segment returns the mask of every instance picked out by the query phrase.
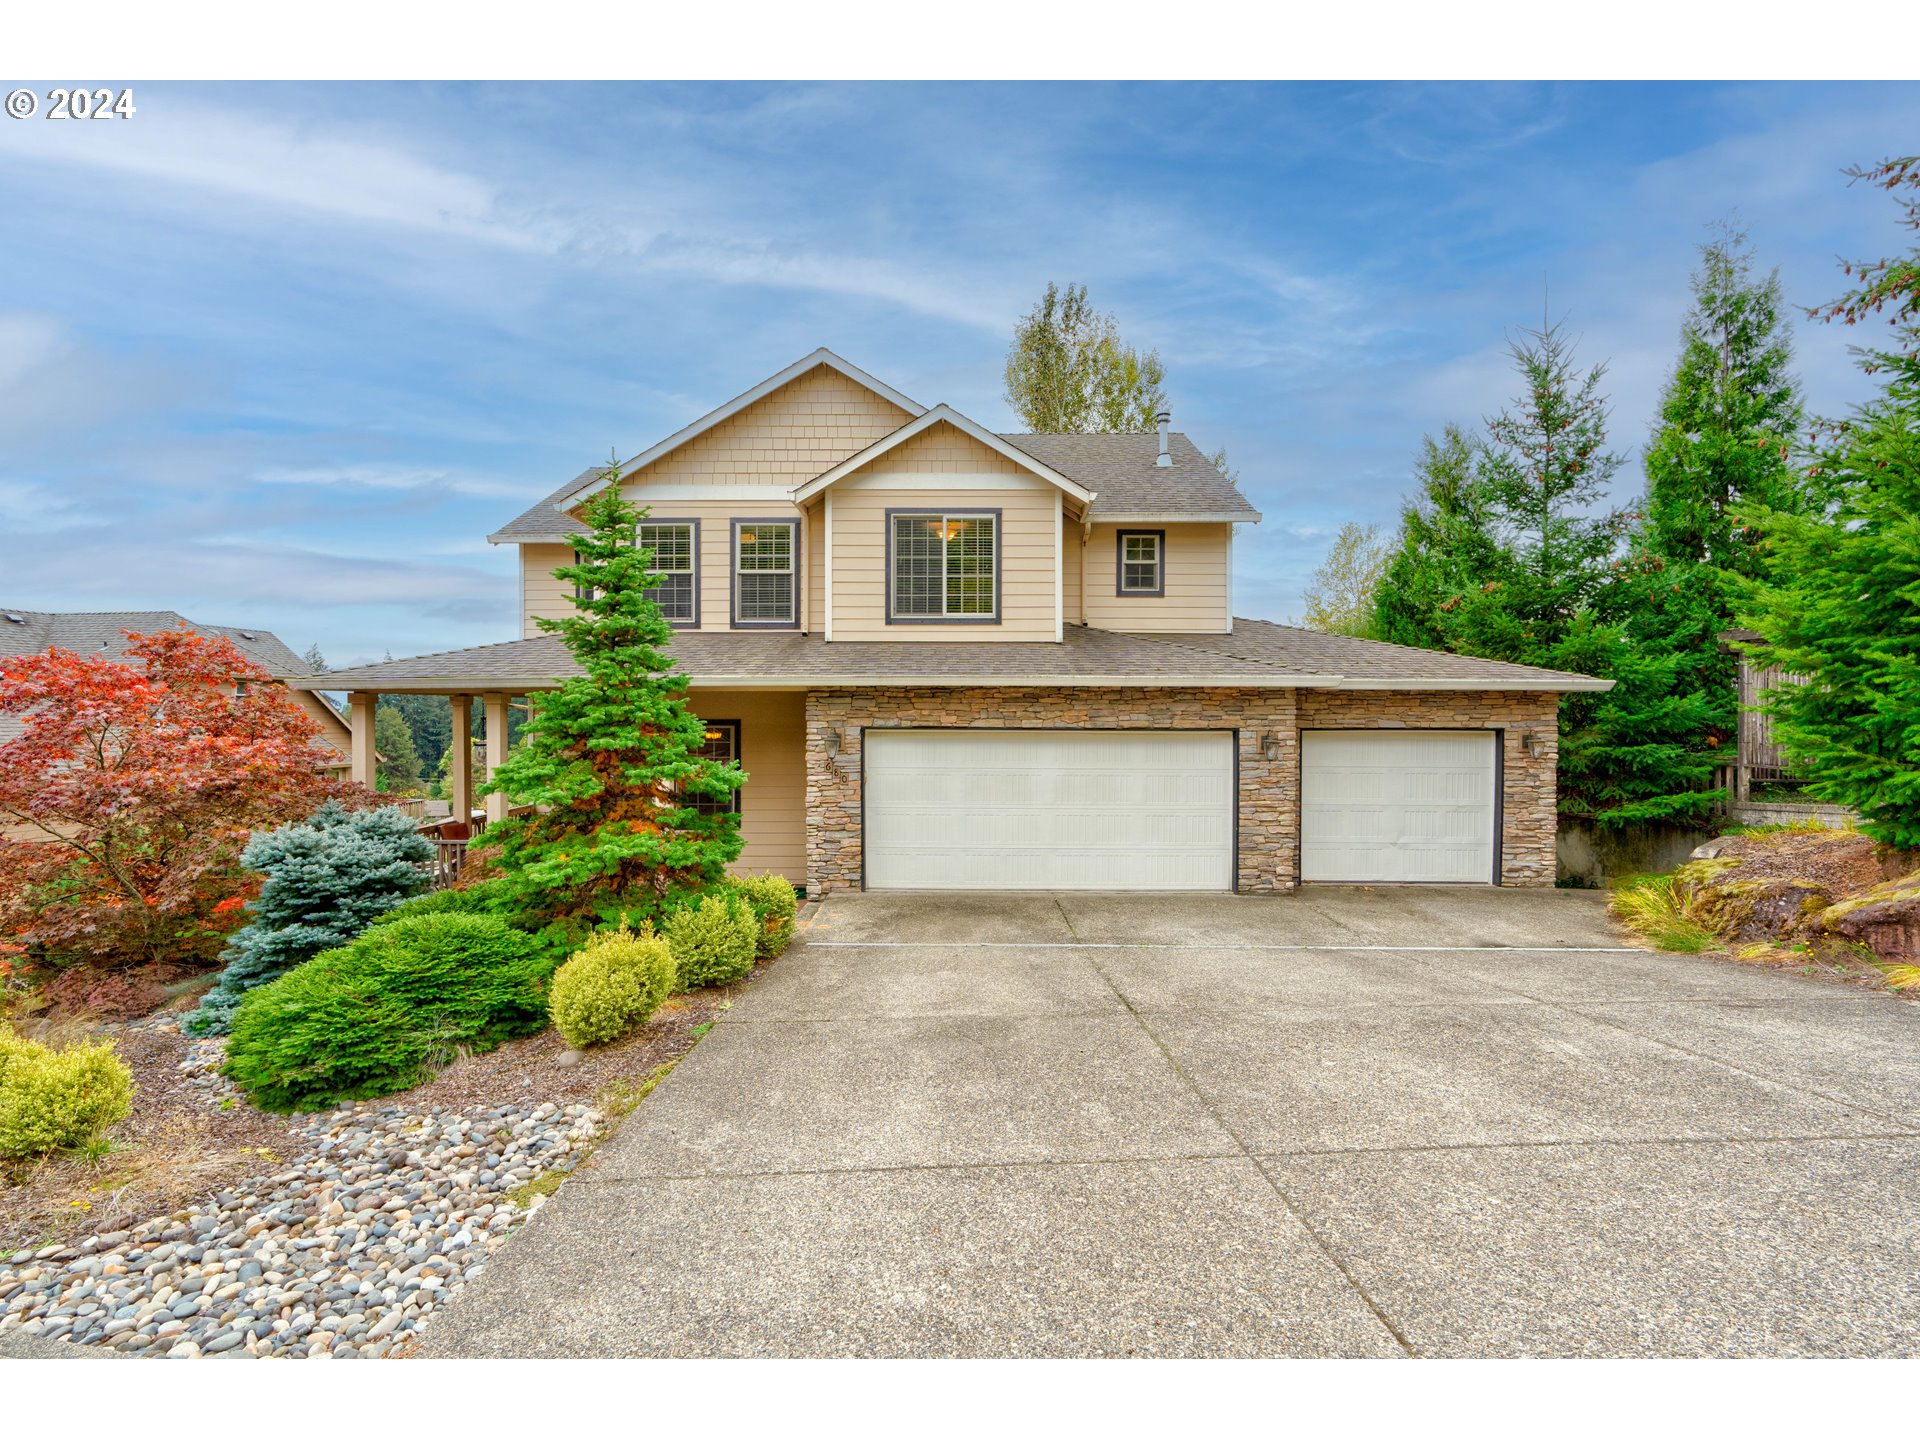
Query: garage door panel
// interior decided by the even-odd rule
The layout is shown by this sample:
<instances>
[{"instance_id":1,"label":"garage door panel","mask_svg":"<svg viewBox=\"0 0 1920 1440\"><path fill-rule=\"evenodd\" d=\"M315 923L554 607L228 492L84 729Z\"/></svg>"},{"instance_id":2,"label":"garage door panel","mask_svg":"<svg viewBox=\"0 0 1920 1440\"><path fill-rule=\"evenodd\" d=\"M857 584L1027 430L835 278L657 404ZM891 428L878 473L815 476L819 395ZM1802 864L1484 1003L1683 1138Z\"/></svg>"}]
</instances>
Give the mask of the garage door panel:
<instances>
[{"instance_id":1,"label":"garage door panel","mask_svg":"<svg viewBox=\"0 0 1920 1440\"><path fill-rule=\"evenodd\" d=\"M866 876L870 889L1158 889L1225 890L1233 888L1234 790L1232 732L1167 732L869 731L864 739Z\"/></svg>"},{"instance_id":2,"label":"garage door panel","mask_svg":"<svg viewBox=\"0 0 1920 1440\"><path fill-rule=\"evenodd\" d=\"M1492 880L1496 778L1495 736L1487 731L1410 731L1307 732L1302 743L1302 878L1309 881L1486 883Z\"/></svg>"}]
</instances>

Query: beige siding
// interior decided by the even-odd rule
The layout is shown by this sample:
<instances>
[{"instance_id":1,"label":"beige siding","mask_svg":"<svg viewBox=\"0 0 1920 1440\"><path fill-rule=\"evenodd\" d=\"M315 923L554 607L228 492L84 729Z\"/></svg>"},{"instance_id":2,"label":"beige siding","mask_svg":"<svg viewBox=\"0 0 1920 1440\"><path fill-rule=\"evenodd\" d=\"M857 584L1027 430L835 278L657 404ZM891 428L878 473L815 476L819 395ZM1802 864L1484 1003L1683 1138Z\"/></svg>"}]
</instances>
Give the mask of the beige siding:
<instances>
[{"instance_id":1,"label":"beige siding","mask_svg":"<svg viewBox=\"0 0 1920 1440\"><path fill-rule=\"evenodd\" d=\"M1112 630L1150 632L1222 633L1230 629L1230 562L1232 526L1227 524L1172 524L1145 526L1095 525L1086 552L1087 625ZM1117 533L1121 528L1163 530L1165 534L1165 597L1120 596L1117 592Z\"/></svg>"},{"instance_id":2,"label":"beige siding","mask_svg":"<svg viewBox=\"0 0 1920 1440\"><path fill-rule=\"evenodd\" d=\"M799 377L634 474L641 483L702 484L775 484L794 486L811 479L910 420L909 413L829 367L821 366Z\"/></svg>"},{"instance_id":3,"label":"beige siding","mask_svg":"<svg viewBox=\"0 0 1920 1440\"><path fill-rule=\"evenodd\" d=\"M825 504L823 499L817 499L806 507L806 529L807 559L806 563L807 605L803 619L809 633L824 633L826 613L825 596Z\"/></svg>"},{"instance_id":4,"label":"beige siding","mask_svg":"<svg viewBox=\"0 0 1920 1440\"><path fill-rule=\"evenodd\" d=\"M687 697L694 712L709 720L736 720L741 726L741 762L749 777L741 792L741 826L745 845L733 873L776 873L803 884L806 872L805 808L804 695L798 692L737 692L694 688Z\"/></svg>"},{"instance_id":5,"label":"beige siding","mask_svg":"<svg viewBox=\"0 0 1920 1440\"><path fill-rule=\"evenodd\" d=\"M833 502L833 636L835 640L948 641L1054 640L1056 636L1055 488L952 427L941 423L836 485ZM902 509L1000 510L1000 624L887 624L886 511ZM953 489L916 488L914 478L925 474L952 474L956 481ZM992 478L994 485L967 485L967 477Z\"/></svg>"},{"instance_id":6,"label":"beige siding","mask_svg":"<svg viewBox=\"0 0 1920 1440\"><path fill-rule=\"evenodd\" d=\"M1062 596L1064 622L1068 624L1084 624L1085 619L1082 607L1082 565L1084 550L1083 538L1084 527L1080 522L1063 519L1061 560L1063 573Z\"/></svg>"},{"instance_id":7,"label":"beige siding","mask_svg":"<svg viewBox=\"0 0 1920 1440\"><path fill-rule=\"evenodd\" d=\"M574 553L570 546L560 544L522 544L520 548L521 571L522 637L533 637L542 633L534 622L536 617L564 619L576 613L571 601L571 585L554 576L555 567L572 563Z\"/></svg>"}]
</instances>

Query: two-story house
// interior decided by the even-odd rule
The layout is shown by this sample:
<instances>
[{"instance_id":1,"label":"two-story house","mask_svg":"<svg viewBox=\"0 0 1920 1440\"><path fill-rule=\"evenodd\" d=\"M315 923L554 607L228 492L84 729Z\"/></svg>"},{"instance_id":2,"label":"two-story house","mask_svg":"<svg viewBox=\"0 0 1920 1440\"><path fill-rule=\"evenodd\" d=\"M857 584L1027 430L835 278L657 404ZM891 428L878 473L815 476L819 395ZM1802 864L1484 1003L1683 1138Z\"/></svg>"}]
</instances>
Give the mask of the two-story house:
<instances>
[{"instance_id":1,"label":"two-story house","mask_svg":"<svg viewBox=\"0 0 1920 1440\"><path fill-rule=\"evenodd\" d=\"M1232 616L1234 533L1262 516L1181 433L1101 435L999 435L943 404L927 408L823 348L625 462L616 481L648 512L642 533L662 578L656 599L679 632L673 646L715 755L738 758L750 778L739 793L744 870L781 872L816 895L840 888L1274 891L1311 881L1553 884L1558 694L1608 686L1589 677L1347 639ZM486 708L489 757L503 754L508 704L575 672L567 651L534 622L572 609L555 567L569 561L579 506L607 481L586 471L489 537L519 549L523 639L328 674L325 685L352 692L355 773L371 779L373 708L379 692L447 693L463 718L477 696ZM455 814L467 813L473 781L455 747Z\"/></svg>"}]
</instances>

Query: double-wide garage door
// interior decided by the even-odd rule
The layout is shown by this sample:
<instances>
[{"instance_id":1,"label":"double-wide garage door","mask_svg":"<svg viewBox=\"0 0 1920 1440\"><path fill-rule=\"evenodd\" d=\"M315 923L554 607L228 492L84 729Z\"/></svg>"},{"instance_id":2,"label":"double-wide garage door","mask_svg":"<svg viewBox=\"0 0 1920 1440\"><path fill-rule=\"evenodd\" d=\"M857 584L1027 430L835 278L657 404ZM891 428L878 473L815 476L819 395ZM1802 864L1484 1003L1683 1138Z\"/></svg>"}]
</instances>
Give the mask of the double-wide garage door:
<instances>
[{"instance_id":1,"label":"double-wide garage door","mask_svg":"<svg viewBox=\"0 0 1920 1440\"><path fill-rule=\"evenodd\" d=\"M865 883L869 889L1066 890L1232 890L1234 883L1235 789L1233 736L1230 731L1028 731L868 729L864 738Z\"/></svg>"},{"instance_id":2,"label":"double-wide garage door","mask_svg":"<svg viewBox=\"0 0 1920 1440\"><path fill-rule=\"evenodd\" d=\"M1308 731L1302 735L1302 881L1492 883L1494 876L1497 775L1495 736L1491 731L1408 730Z\"/></svg>"},{"instance_id":3,"label":"double-wide garage door","mask_svg":"<svg viewBox=\"0 0 1920 1440\"><path fill-rule=\"evenodd\" d=\"M1227 891L1234 887L1236 860L1235 750L1231 731L1175 731L867 730L864 740L865 884L872 889ZM1495 880L1498 779L1496 737L1491 731L1309 730L1301 736L1301 880L1357 883L1434 882L1487 883Z\"/></svg>"}]
</instances>

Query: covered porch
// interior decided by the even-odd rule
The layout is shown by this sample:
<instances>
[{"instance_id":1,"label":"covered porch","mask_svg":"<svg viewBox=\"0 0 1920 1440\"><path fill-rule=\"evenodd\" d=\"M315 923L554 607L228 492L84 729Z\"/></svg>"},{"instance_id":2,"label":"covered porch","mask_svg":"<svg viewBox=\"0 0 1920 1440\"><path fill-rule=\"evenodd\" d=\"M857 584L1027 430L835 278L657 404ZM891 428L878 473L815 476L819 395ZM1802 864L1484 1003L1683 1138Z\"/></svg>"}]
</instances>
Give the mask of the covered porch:
<instances>
[{"instance_id":1,"label":"covered porch","mask_svg":"<svg viewBox=\"0 0 1920 1440\"><path fill-rule=\"evenodd\" d=\"M506 674L487 675L483 685L454 672L475 652L455 652L301 678L301 688L346 690L351 743L349 778L372 788L376 778L375 719L383 694L443 696L450 705L452 730L447 760L448 819L428 827L440 853L437 867L445 878L456 872L467 841L485 825L508 815L508 797L486 791L496 769L509 752L509 713L557 687L558 679ZM806 883L804 691L702 686L696 681L687 692L688 705L707 723L708 753L717 759L737 760L750 777L736 799L744 844L734 872L782 874L798 886ZM470 734L476 705L481 717L481 741L462 743Z\"/></svg>"}]
</instances>

